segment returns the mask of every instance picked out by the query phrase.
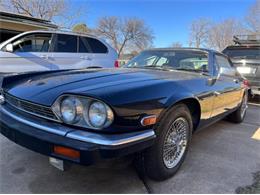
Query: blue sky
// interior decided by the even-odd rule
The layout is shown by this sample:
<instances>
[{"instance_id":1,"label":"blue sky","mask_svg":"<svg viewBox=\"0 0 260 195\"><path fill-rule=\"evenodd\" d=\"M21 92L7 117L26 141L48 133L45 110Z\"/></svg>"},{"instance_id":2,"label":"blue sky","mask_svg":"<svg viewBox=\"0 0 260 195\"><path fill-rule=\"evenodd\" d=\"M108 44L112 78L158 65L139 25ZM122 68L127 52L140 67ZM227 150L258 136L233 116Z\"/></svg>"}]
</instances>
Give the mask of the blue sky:
<instances>
[{"instance_id":1,"label":"blue sky","mask_svg":"<svg viewBox=\"0 0 260 195\"><path fill-rule=\"evenodd\" d=\"M167 47L173 42L180 42L185 45L188 45L189 30L189 26L192 20L203 17L209 18L215 21L220 21L230 17L242 20L248 9L254 2L254 0L181 0L109 0L73 0L71 3L71 11L77 10L79 6L85 8L86 10L82 16L77 21L86 23L90 27L95 27L99 17L106 16L138 17L142 19L152 28L155 37L154 42L154 47Z\"/></svg>"}]
</instances>

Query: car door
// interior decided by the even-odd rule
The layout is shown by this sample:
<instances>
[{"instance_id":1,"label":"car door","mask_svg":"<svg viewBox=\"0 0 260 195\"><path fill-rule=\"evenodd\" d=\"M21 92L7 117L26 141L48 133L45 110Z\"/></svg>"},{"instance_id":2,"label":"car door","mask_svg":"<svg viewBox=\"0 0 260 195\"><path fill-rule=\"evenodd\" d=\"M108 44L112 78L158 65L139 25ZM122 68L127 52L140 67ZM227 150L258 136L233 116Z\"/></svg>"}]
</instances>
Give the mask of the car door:
<instances>
[{"instance_id":1,"label":"car door","mask_svg":"<svg viewBox=\"0 0 260 195\"><path fill-rule=\"evenodd\" d=\"M56 34L54 39L54 43L51 50L49 59L51 63L57 65L59 69L74 69L83 68L87 67L91 65L91 61L87 59L87 55L78 52L79 42L78 44L79 40L78 36L74 35L64 34Z\"/></svg>"},{"instance_id":2,"label":"car door","mask_svg":"<svg viewBox=\"0 0 260 195\"><path fill-rule=\"evenodd\" d=\"M0 55L0 64L1 68L0 73L15 73L20 72L39 71L43 71L55 69L55 65L50 63L48 60L49 50L52 40L52 33L30 33L16 39L7 44L12 44L13 48L13 52L7 52L4 46Z\"/></svg>"},{"instance_id":3,"label":"car door","mask_svg":"<svg viewBox=\"0 0 260 195\"><path fill-rule=\"evenodd\" d=\"M219 76L218 77L215 84L215 90L214 92L216 97L214 101L214 107L212 115L215 116L222 114L233 109L237 107L241 100L243 89L242 89L240 80L237 78L235 69L232 66L232 65L228 59L228 58L223 55L219 54L216 54L214 60L216 67L218 67Z\"/></svg>"},{"instance_id":4,"label":"car door","mask_svg":"<svg viewBox=\"0 0 260 195\"><path fill-rule=\"evenodd\" d=\"M104 44L100 41L94 38L88 37L82 37L82 38L88 45L91 51L91 56L92 64L93 66L102 67L113 67L114 65L115 60L115 56L109 56L113 54L109 53L109 50L105 44Z\"/></svg>"},{"instance_id":5,"label":"car door","mask_svg":"<svg viewBox=\"0 0 260 195\"><path fill-rule=\"evenodd\" d=\"M81 65L84 69L84 67L95 66L93 63L93 58L94 58L92 49L89 44L88 37L80 36L78 38L79 47L78 45L78 51L80 55L79 56L81 61L80 63L80 67Z\"/></svg>"}]
</instances>

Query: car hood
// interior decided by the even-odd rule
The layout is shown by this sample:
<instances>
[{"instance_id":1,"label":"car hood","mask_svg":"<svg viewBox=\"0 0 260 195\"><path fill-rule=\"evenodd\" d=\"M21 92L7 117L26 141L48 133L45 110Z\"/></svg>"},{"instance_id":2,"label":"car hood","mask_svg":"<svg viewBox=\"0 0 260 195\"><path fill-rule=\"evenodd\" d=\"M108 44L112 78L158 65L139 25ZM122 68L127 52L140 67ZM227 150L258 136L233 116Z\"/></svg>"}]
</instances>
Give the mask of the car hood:
<instances>
[{"instance_id":1,"label":"car hood","mask_svg":"<svg viewBox=\"0 0 260 195\"><path fill-rule=\"evenodd\" d=\"M144 85L145 82L154 83L163 82L167 82L175 80L179 80L190 79L198 77L198 74L182 72L152 70L136 69L123 68L119 69L102 69L82 70L60 71L44 73L19 75L6 78L3 83L3 89L8 93L21 99L49 106L61 95L67 93L74 94L95 96L94 91L110 88L116 89L129 88L132 86L138 87L138 85Z\"/></svg>"}]
</instances>

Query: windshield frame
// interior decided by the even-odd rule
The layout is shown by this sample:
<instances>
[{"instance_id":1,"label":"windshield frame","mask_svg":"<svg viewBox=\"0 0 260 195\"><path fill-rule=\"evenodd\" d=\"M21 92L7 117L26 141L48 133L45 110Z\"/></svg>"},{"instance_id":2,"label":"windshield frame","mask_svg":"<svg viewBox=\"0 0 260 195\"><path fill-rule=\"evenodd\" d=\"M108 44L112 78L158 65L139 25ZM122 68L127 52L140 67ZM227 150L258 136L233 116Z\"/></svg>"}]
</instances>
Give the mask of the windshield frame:
<instances>
[{"instance_id":1,"label":"windshield frame","mask_svg":"<svg viewBox=\"0 0 260 195\"><path fill-rule=\"evenodd\" d=\"M212 61L212 52L210 52L206 50L192 48L190 49L183 48L181 49L155 49L145 50L140 53L129 61L128 63L123 66L123 68L130 68L149 69L160 70L169 71L181 71L197 73L206 73L211 76L214 71L213 72ZM204 72L205 71L196 71L196 69L186 69L168 68L163 68L160 66L153 65L149 66L150 65L144 66L139 66L133 67L129 66L129 64L139 58L141 54L145 53L143 52L197 52L201 54L202 55L204 54L206 58L207 55L208 69L208 70Z\"/></svg>"}]
</instances>

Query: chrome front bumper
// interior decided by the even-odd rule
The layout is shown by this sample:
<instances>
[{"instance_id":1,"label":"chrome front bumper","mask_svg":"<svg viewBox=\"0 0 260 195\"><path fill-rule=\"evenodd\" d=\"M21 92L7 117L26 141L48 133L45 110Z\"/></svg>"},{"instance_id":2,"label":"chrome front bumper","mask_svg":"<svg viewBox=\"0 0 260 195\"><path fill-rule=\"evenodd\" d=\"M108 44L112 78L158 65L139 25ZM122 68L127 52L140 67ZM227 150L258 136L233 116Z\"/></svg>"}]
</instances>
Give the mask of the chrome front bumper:
<instances>
[{"instance_id":1,"label":"chrome front bumper","mask_svg":"<svg viewBox=\"0 0 260 195\"><path fill-rule=\"evenodd\" d=\"M57 156L53 153L53 147L56 145L65 146L77 150L81 152L81 159L77 163L88 165L96 161L96 158L111 158L125 156L129 154L137 152L151 146L154 142L156 136L154 130L150 129L128 133L112 134L96 133L83 130L73 129L64 125L29 115L30 114L15 112L16 110L7 105L0 105L0 130L3 135L20 145L37 152L57 158ZM65 160L61 157L58 156L58 158ZM64 159L69 161L70 159Z\"/></svg>"},{"instance_id":2,"label":"chrome front bumper","mask_svg":"<svg viewBox=\"0 0 260 195\"><path fill-rule=\"evenodd\" d=\"M82 130L73 130L67 127L66 127L48 122L47 122L43 124L38 122L31 119L25 118L16 114L14 114L9 111L2 106L0 106L0 112L12 118L17 121L32 127L32 130L36 128L37 129L58 135L59 135L70 138L76 140L100 145L109 146L117 146L136 142L147 139L151 139L155 137L155 135L154 130L146 130L138 132L129 133L115 134L103 134L90 132Z\"/></svg>"}]
</instances>

